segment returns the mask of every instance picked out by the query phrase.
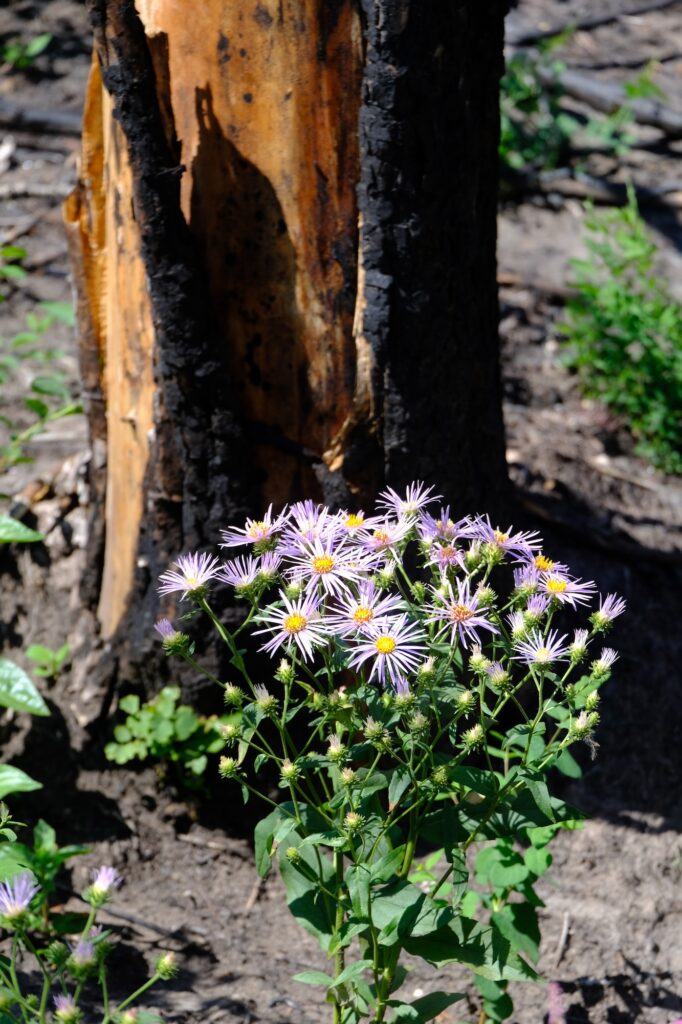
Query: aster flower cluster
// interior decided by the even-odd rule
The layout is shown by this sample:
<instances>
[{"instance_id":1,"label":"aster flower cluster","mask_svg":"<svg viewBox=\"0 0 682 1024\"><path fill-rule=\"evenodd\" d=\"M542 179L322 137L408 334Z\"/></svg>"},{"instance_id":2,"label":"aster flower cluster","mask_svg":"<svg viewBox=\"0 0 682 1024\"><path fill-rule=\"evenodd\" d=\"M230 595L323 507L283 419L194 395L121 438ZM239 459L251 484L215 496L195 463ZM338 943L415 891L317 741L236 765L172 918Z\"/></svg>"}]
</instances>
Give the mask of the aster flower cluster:
<instances>
[{"instance_id":1,"label":"aster flower cluster","mask_svg":"<svg viewBox=\"0 0 682 1024\"><path fill-rule=\"evenodd\" d=\"M553 831L576 819L574 811L549 794L545 777L551 767L574 774L580 770L567 748L583 740L594 749L592 735L599 720L599 690L609 677L618 654L600 642L626 605L615 593L600 596L594 582L580 578L544 548L537 533L494 525L488 516L455 516L429 486L416 482L403 495L388 487L372 510L334 510L307 500L222 532L224 559L208 553L186 553L160 579L160 594L188 601L206 615L229 649L231 678L221 685L233 717L223 733L227 750L218 763L222 777L239 783L244 799L259 791L246 765L250 753L257 771L268 762L277 772L285 798L256 829L256 853L260 871L277 859L290 899L290 909L335 957L335 982L327 987L335 1021L385 1021L389 1006L404 1006L394 996L400 950L420 955L421 943L382 900L384 891L400 893L400 913L416 922L426 942L431 927L452 963L472 922L461 925L460 903L466 884L468 847L499 837L508 860L515 836L526 845L538 825ZM515 922L498 934L496 921L480 921L481 949L507 949L506 960L481 963L488 979L524 978L523 941L514 945ZM444 842L444 875L418 887L410 876L419 834L431 843ZM242 624L232 632L211 607L211 590L227 585L246 606ZM191 638L164 618L156 626L167 654L179 654L197 670ZM345 973L346 946L358 935L365 957L355 975ZM243 639L249 631L253 646L277 662L272 670L261 656L255 671L247 668ZM536 913L528 879L519 893L531 919ZM502 921L505 911L497 896L488 905ZM373 890L371 916L359 878ZM366 968L374 976L373 989L359 979Z\"/></svg>"},{"instance_id":2,"label":"aster flower cluster","mask_svg":"<svg viewBox=\"0 0 682 1024\"><path fill-rule=\"evenodd\" d=\"M44 903L45 897L30 871L21 872L0 885L0 926L14 935L10 959L3 957L0 966L0 986L2 990L2 1010L9 1020L21 1020L38 1024L80 1024L84 1016L79 1004L84 986L97 980L102 988L105 1008L100 1024L120 1023L125 1018L132 1024L139 1012L131 1006L148 989L159 980L168 980L178 972L172 952L158 958L151 978L116 1007L110 1006L106 987L107 959L112 947L111 933L95 922L97 912L112 896L123 880L115 868L105 865L93 872L91 882L82 897L91 907L81 934L67 942L56 940L41 949L35 940L43 922L43 915L36 913ZM24 988L20 979L26 973L23 961L28 954L38 958L43 990L38 994Z\"/></svg>"}]
</instances>

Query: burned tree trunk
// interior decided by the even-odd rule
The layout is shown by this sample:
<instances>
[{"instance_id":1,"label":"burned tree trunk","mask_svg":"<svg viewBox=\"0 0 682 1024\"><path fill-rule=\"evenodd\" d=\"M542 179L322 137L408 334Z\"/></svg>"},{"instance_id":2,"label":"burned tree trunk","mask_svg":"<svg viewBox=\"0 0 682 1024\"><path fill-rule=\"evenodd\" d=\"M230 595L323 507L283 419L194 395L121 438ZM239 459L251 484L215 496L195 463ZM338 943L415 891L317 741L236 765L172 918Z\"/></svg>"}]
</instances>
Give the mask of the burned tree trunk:
<instances>
[{"instance_id":1,"label":"burned tree trunk","mask_svg":"<svg viewBox=\"0 0 682 1024\"><path fill-rule=\"evenodd\" d=\"M200 5L154 0L88 0L95 36L95 52L85 112L81 177L66 207L79 294L84 377L93 443L93 488L96 496L88 599L96 603L103 636L126 635L139 642L155 611L154 581L157 571L182 550L215 542L220 526L266 504L311 494L333 503L359 505L383 484L424 477L456 500L461 511L480 511L495 501L505 482L497 350L495 260L496 157L504 2L402 0L204 0Z\"/></svg>"}]
</instances>

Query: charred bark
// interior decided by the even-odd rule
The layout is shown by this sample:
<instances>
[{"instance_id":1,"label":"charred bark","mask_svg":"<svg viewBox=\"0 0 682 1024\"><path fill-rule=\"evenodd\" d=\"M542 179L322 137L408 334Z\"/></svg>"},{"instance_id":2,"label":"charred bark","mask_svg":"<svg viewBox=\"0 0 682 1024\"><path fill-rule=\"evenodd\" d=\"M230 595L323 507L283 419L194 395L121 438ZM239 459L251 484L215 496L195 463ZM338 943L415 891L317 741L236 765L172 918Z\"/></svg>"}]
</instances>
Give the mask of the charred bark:
<instances>
[{"instance_id":1,"label":"charred bark","mask_svg":"<svg viewBox=\"0 0 682 1024\"><path fill-rule=\"evenodd\" d=\"M206 1L191 19L164 0L90 0L96 55L86 108L81 184L66 206L79 291L83 361L93 437L107 453L92 478L101 529L94 531L89 596L97 588L102 634L143 651L157 607L154 583L158 571L181 550L214 544L221 526L265 505L311 494L334 504L363 503L386 482L398 487L415 476L433 482L467 512L490 507L505 488L496 323L495 245L497 93L502 63L503 2L426 4L413 0Z\"/></svg>"}]
</instances>

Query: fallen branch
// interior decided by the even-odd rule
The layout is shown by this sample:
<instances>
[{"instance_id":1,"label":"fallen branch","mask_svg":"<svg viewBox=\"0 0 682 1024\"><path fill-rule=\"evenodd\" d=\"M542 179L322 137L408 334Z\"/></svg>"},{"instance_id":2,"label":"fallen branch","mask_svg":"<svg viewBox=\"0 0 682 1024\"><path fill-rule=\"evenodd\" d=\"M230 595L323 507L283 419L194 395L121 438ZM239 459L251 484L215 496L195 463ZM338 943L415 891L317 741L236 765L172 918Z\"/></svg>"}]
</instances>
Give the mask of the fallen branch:
<instances>
[{"instance_id":1,"label":"fallen branch","mask_svg":"<svg viewBox=\"0 0 682 1024\"><path fill-rule=\"evenodd\" d=\"M504 180L512 195L535 193L546 195L554 193L569 198L575 198L612 206L622 206L628 203L628 190L625 184L597 178L588 174L567 169L560 169L546 172L515 172L512 178ZM682 208L682 182L668 182L655 187L633 186L639 207L661 206L676 209Z\"/></svg>"},{"instance_id":2,"label":"fallen branch","mask_svg":"<svg viewBox=\"0 0 682 1024\"><path fill-rule=\"evenodd\" d=\"M508 42L514 45L527 46L554 37L570 30L576 31L594 29L620 20L624 18L642 15L677 5L680 0L649 0L649 2L640 4L626 11L616 11L599 15L595 15L572 21L559 24L547 29L536 29L524 30L514 26L513 22L507 26L506 37Z\"/></svg>"},{"instance_id":3,"label":"fallen branch","mask_svg":"<svg viewBox=\"0 0 682 1024\"><path fill-rule=\"evenodd\" d=\"M555 955L555 967L559 966L566 950L570 933L570 914L567 910L564 914L562 930Z\"/></svg>"},{"instance_id":4,"label":"fallen branch","mask_svg":"<svg viewBox=\"0 0 682 1024\"><path fill-rule=\"evenodd\" d=\"M657 128L673 139L682 137L682 113L675 110L658 100L639 98L630 99L625 94L621 85L617 83L601 81L583 73L569 69L564 70L558 76L553 70L538 67L538 76L543 85L550 87L559 84L564 94L587 104L594 109L607 114L612 114L626 105L637 123Z\"/></svg>"},{"instance_id":5,"label":"fallen branch","mask_svg":"<svg viewBox=\"0 0 682 1024\"><path fill-rule=\"evenodd\" d=\"M31 110L23 108L10 102L3 98L0 102L0 127L32 132L41 132L51 134L81 136L82 116L80 111L56 110Z\"/></svg>"}]
</instances>

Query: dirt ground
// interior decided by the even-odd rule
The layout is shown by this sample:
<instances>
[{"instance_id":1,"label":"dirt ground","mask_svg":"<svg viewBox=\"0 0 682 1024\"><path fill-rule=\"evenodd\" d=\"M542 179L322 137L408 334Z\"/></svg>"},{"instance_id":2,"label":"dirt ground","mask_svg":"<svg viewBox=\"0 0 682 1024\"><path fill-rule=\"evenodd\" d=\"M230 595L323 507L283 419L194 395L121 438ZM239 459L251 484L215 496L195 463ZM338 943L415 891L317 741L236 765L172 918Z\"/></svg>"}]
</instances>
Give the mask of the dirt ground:
<instances>
[{"instance_id":1,"label":"dirt ground","mask_svg":"<svg viewBox=\"0 0 682 1024\"><path fill-rule=\"evenodd\" d=\"M584 755L584 779L564 787L566 797L592 815L583 831L558 837L554 866L543 882L543 974L562 985L567 1024L670 1024L682 1015L682 731L679 618L682 601L682 479L665 479L634 456L627 433L598 405L581 399L575 381L559 363L556 330L568 276L567 260L582 251L583 204L559 191L505 204L500 213L501 326L509 467L517 495L519 524L541 528L550 550L582 575L626 596L630 614L613 638L623 657L604 698L597 759ZM76 864L59 895L67 903L83 885L91 865L112 861L127 880L107 919L123 941L114 972L114 989L143 979L144 963L162 949L177 950L181 975L152 1000L170 1022L316 1024L329 1018L313 991L289 980L295 971L324 964L314 941L289 920L277 879L258 884L249 842L253 811L226 802L240 799L227 785L208 807L161 786L154 770L111 769L102 756L113 701L91 659L77 659L46 694L53 716L30 723L8 715L0 725L4 756L47 781L44 790L22 800L16 809L30 821L40 813L56 826L61 842L88 842L94 853ZM77 136L2 127L12 109L79 111L89 62L89 38L83 6L74 0L17 0L0 9L0 39L51 31L54 41L28 72L0 75L0 142L10 134L15 142L9 165L0 172L0 237L26 247L31 272L0 307L0 337L9 338L40 299L68 300L71 286L59 204L76 177ZM4 652L20 661L27 642L69 643L75 651L92 626L78 598L87 522L86 439L83 417L72 417L32 443L34 462L5 474L0 490L15 497L15 511L31 510L47 537L45 548L1 551L0 640ZM645 6L632 0L569 0L520 0L510 15L510 37L612 12L617 20L574 32L559 54L568 66L607 80L623 80L653 59L669 105L682 113L682 2L626 18L621 12ZM674 181L682 144L643 127L639 143L625 159L611 166L595 154L590 170L620 182L628 174L643 188ZM644 210L661 252L661 270L682 297L680 208L662 201ZM547 1011L543 986L515 986L516 1024L541 1024ZM63 369L76 381L75 340L61 327L53 340L64 347ZM474 1007L461 1004L438 1020L474 1019ZM427 989L434 977L415 969L407 990ZM439 987L458 987L455 974L442 973Z\"/></svg>"}]
</instances>

